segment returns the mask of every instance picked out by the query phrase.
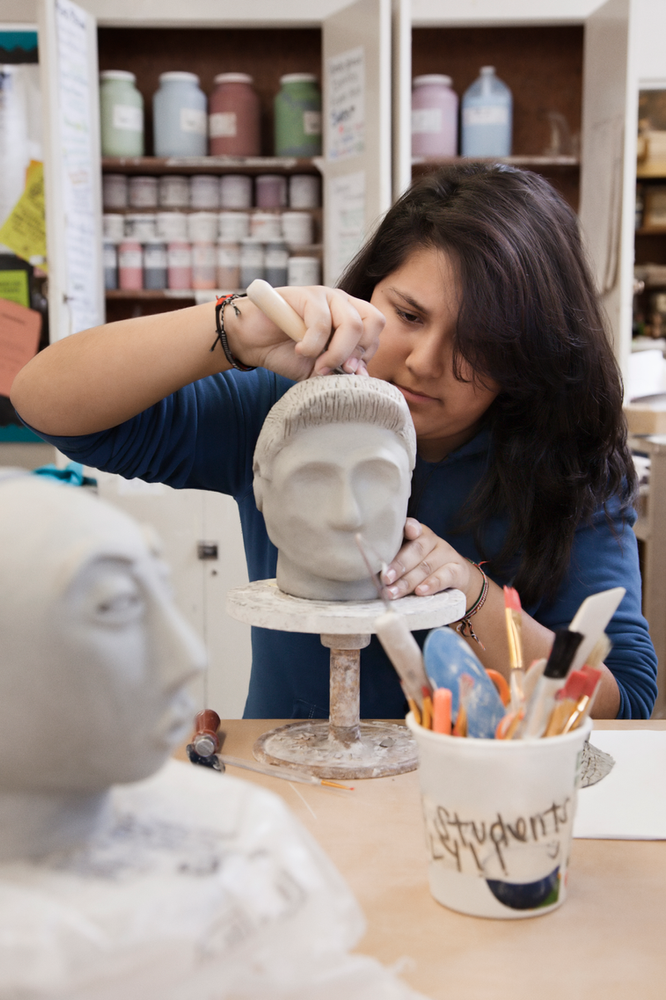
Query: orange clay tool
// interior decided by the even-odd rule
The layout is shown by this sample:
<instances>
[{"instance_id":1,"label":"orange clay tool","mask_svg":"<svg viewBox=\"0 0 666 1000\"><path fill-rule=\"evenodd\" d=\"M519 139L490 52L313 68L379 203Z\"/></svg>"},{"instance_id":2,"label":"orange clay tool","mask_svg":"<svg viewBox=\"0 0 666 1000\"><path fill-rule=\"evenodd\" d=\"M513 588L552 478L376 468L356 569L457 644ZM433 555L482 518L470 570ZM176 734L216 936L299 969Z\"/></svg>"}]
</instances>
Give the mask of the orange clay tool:
<instances>
[{"instance_id":1,"label":"orange clay tool","mask_svg":"<svg viewBox=\"0 0 666 1000\"><path fill-rule=\"evenodd\" d=\"M524 717L524 709L522 708L517 712L507 712L500 721L497 726L495 734L495 739L513 739L517 732L518 728Z\"/></svg>"},{"instance_id":2,"label":"orange clay tool","mask_svg":"<svg viewBox=\"0 0 666 1000\"><path fill-rule=\"evenodd\" d=\"M511 697L509 687L505 678L498 672L494 670L486 668L486 672L487 674L494 684L502 702L505 707L508 705Z\"/></svg>"},{"instance_id":3,"label":"orange clay tool","mask_svg":"<svg viewBox=\"0 0 666 1000\"><path fill-rule=\"evenodd\" d=\"M578 701L585 693L588 681L583 671L573 671L568 678L565 686L560 691L551 715L543 735L547 737L561 734L570 716L576 709Z\"/></svg>"},{"instance_id":4,"label":"orange clay tool","mask_svg":"<svg viewBox=\"0 0 666 1000\"><path fill-rule=\"evenodd\" d=\"M451 734L452 696L452 692L447 688L436 688L433 695L433 731L449 735Z\"/></svg>"}]
</instances>

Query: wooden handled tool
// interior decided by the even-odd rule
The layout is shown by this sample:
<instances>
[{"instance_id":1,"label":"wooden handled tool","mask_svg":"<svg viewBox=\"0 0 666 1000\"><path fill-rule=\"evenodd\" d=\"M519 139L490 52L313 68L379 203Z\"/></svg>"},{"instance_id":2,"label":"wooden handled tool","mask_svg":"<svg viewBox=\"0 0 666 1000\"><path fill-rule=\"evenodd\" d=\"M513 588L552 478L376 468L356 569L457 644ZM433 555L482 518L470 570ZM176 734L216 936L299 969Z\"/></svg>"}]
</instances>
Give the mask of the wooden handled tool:
<instances>
[{"instance_id":1,"label":"wooden handled tool","mask_svg":"<svg viewBox=\"0 0 666 1000\"><path fill-rule=\"evenodd\" d=\"M294 341L299 342L305 337L306 327L304 321L286 301L269 283L262 279L254 279L246 289L247 297L270 319L285 333Z\"/></svg>"}]
</instances>

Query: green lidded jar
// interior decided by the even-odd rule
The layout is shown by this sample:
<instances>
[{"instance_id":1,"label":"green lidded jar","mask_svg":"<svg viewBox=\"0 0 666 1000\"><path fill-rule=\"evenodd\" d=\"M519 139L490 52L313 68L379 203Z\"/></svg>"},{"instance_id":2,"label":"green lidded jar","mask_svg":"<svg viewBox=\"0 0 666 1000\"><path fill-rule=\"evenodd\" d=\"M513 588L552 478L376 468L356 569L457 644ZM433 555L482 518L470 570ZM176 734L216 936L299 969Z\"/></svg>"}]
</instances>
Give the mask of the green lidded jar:
<instances>
[{"instance_id":1,"label":"green lidded jar","mask_svg":"<svg viewBox=\"0 0 666 1000\"><path fill-rule=\"evenodd\" d=\"M321 131L321 95L316 76L308 73L286 74L280 78L281 88L274 101L275 121L275 155L307 157L320 155L322 150Z\"/></svg>"},{"instance_id":2,"label":"green lidded jar","mask_svg":"<svg viewBox=\"0 0 666 1000\"><path fill-rule=\"evenodd\" d=\"M134 73L118 70L111 70L100 73L100 98L101 148L102 156L144 156L144 102L141 94L135 85L136 79Z\"/></svg>"}]
</instances>

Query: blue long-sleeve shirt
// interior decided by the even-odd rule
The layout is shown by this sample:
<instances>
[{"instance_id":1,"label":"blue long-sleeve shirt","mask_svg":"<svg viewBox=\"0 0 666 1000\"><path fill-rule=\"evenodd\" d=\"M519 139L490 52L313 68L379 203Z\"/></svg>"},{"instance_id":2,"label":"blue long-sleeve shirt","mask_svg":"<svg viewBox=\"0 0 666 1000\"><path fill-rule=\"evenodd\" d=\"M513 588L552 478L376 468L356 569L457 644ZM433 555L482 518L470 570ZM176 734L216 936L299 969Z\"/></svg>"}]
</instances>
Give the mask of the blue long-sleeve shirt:
<instances>
[{"instance_id":1,"label":"blue long-sleeve shirt","mask_svg":"<svg viewBox=\"0 0 666 1000\"><path fill-rule=\"evenodd\" d=\"M192 383L133 418L110 430L78 437L40 435L72 459L102 470L180 488L197 488L230 494L238 502L250 581L275 577L277 552L268 537L264 520L254 503L252 461L255 444L268 410L293 383L262 368L249 373L227 372ZM569 570L554 599L524 609L550 630L568 626L585 596L620 585L628 591L606 631L614 646L606 661L617 681L620 692L619 718L649 718L656 696L656 657L641 609L641 584L636 539L631 528L635 514L620 516L617 503L608 504L614 531L602 510L576 530ZM245 717L264 718L328 717L329 651L320 644L319 636L252 629L253 662ZM410 512L463 555L477 562L481 558L471 534L456 533L456 520L464 503L483 474L489 459L489 435L485 430L436 465L418 459L413 477ZM398 718L405 714L404 697L396 675L375 636L361 655L361 717L366 718ZM484 539L488 555L499 551L507 528L506 519L496 517L485 526ZM510 581L494 576L499 585ZM426 633L415 633L421 643Z\"/></svg>"}]
</instances>

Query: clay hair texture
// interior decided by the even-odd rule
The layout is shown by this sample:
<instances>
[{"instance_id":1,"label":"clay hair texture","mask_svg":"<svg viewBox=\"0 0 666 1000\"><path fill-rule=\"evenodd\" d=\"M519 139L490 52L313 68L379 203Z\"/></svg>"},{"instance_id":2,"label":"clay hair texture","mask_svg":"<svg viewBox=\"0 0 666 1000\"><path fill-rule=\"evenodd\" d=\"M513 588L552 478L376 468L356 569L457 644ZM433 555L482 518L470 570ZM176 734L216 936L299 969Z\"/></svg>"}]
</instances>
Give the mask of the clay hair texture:
<instances>
[{"instance_id":1,"label":"clay hair texture","mask_svg":"<svg viewBox=\"0 0 666 1000\"><path fill-rule=\"evenodd\" d=\"M364 423L382 427L396 434L402 442L409 457L410 469L414 468L416 452L416 437L409 409L400 391L383 380L351 375L330 375L308 379L294 385L269 411L259 436L254 455L253 472L269 479L273 461L282 448L297 434L306 429L326 424L345 423Z\"/></svg>"}]
</instances>

